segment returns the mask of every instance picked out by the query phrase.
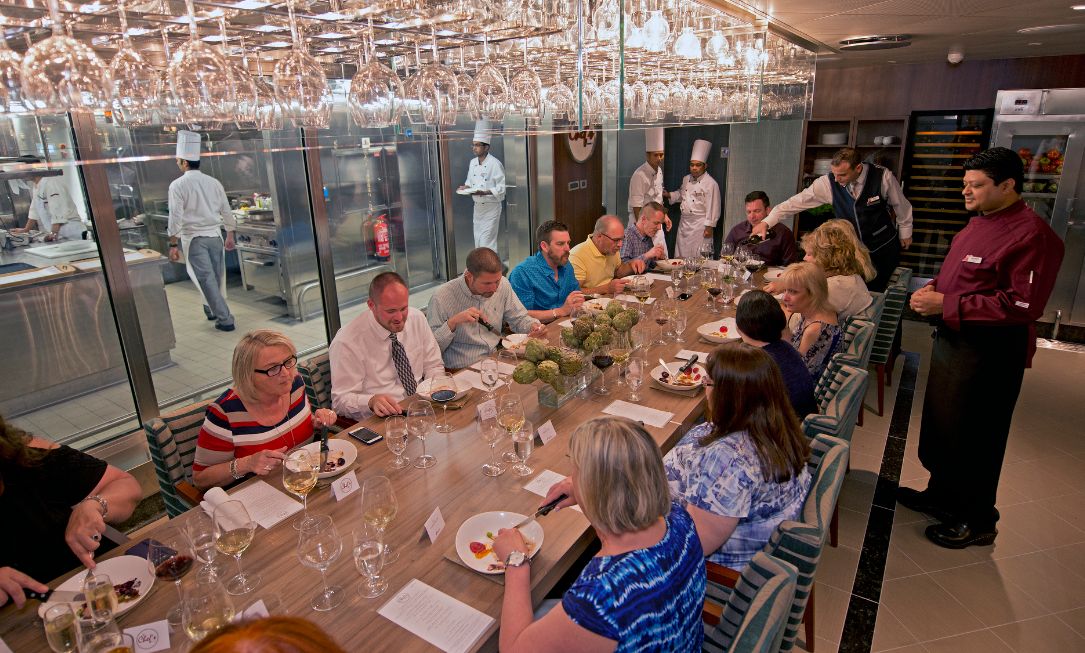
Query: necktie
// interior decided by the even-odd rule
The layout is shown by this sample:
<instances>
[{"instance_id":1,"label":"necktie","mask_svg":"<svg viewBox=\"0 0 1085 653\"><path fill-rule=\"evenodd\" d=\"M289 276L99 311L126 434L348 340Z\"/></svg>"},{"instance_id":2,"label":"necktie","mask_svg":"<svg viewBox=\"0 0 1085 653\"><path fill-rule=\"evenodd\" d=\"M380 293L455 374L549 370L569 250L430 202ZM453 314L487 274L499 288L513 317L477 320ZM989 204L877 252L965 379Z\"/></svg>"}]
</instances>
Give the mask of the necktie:
<instances>
[{"instance_id":1,"label":"necktie","mask_svg":"<svg viewBox=\"0 0 1085 653\"><path fill-rule=\"evenodd\" d=\"M389 337L391 341L391 350L392 358L402 385L408 397L415 394L417 385L414 375L411 369L410 362L403 345L399 342L395 333L391 333Z\"/></svg>"}]
</instances>

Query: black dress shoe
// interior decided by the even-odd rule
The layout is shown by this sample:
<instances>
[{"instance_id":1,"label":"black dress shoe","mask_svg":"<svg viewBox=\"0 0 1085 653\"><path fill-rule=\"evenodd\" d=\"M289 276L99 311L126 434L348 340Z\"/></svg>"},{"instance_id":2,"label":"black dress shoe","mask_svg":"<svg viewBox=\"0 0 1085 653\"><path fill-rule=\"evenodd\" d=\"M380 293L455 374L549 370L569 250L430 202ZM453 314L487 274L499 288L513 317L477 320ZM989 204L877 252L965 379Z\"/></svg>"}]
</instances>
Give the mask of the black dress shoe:
<instances>
[{"instance_id":1,"label":"black dress shoe","mask_svg":"<svg viewBox=\"0 0 1085 653\"><path fill-rule=\"evenodd\" d=\"M993 526L982 528L974 527L966 522L954 522L927 526L925 533L926 537L934 543L945 548L956 549L962 549L972 545L981 546L993 544L998 532Z\"/></svg>"},{"instance_id":2,"label":"black dress shoe","mask_svg":"<svg viewBox=\"0 0 1085 653\"><path fill-rule=\"evenodd\" d=\"M924 513L943 522L954 522L955 520L950 512L946 509L934 498L929 490L920 491L905 487L898 487L896 494L896 499L898 503L916 512Z\"/></svg>"},{"instance_id":3,"label":"black dress shoe","mask_svg":"<svg viewBox=\"0 0 1085 653\"><path fill-rule=\"evenodd\" d=\"M228 332L234 331L236 327L232 324L227 325L219 324L215 324L215 328L221 331Z\"/></svg>"}]
</instances>

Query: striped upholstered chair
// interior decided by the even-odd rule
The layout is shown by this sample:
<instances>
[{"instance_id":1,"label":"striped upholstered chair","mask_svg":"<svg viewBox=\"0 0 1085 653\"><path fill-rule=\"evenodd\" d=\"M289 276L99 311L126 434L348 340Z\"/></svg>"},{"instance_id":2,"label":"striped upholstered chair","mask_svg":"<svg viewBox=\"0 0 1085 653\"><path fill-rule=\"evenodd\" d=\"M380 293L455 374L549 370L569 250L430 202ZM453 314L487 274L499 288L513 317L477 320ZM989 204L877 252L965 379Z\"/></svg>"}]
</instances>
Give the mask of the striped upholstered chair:
<instances>
[{"instance_id":1,"label":"striped upholstered chair","mask_svg":"<svg viewBox=\"0 0 1085 653\"><path fill-rule=\"evenodd\" d=\"M818 404L819 413L807 415L803 422L804 433L812 439L821 433L836 437L850 443L854 429L867 387L868 377L867 370L848 365L840 354L834 354L822 380L815 389L815 397Z\"/></svg>"},{"instance_id":2,"label":"striped upholstered chair","mask_svg":"<svg viewBox=\"0 0 1085 653\"><path fill-rule=\"evenodd\" d=\"M873 291L869 293L872 298L871 304L851 317L866 320L876 325L879 323L885 303L885 297L884 293Z\"/></svg>"},{"instance_id":3,"label":"striped upholstered chair","mask_svg":"<svg viewBox=\"0 0 1085 653\"><path fill-rule=\"evenodd\" d=\"M312 409L322 408L331 409L332 405L331 396L331 384L329 354L325 352L298 363L298 370L303 380L307 397Z\"/></svg>"},{"instance_id":4,"label":"striped upholstered chair","mask_svg":"<svg viewBox=\"0 0 1085 653\"><path fill-rule=\"evenodd\" d=\"M794 566L759 551L742 573L723 607L717 623L705 626L705 638L702 650L714 653L774 653L780 650L781 643L795 591L797 573Z\"/></svg>"},{"instance_id":5,"label":"striped upholstered chair","mask_svg":"<svg viewBox=\"0 0 1085 653\"><path fill-rule=\"evenodd\" d=\"M203 423L209 399L176 409L146 422L144 426L163 499L170 519L199 504L202 494L191 483L191 473L198 434Z\"/></svg>"},{"instance_id":6,"label":"striped upholstered chair","mask_svg":"<svg viewBox=\"0 0 1085 653\"><path fill-rule=\"evenodd\" d=\"M895 362L895 352L898 332L907 297L907 286L899 284L889 286L885 293L885 304L875 337L869 364L874 366L877 375L878 393L878 414L882 415L884 411L884 389L886 385L891 384L891 379Z\"/></svg>"},{"instance_id":7,"label":"striped upholstered chair","mask_svg":"<svg viewBox=\"0 0 1085 653\"><path fill-rule=\"evenodd\" d=\"M853 317L846 320L844 331L844 349L841 353L848 364L861 369L866 369L872 350L876 328L875 323L862 319Z\"/></svg>"}]
</instances>

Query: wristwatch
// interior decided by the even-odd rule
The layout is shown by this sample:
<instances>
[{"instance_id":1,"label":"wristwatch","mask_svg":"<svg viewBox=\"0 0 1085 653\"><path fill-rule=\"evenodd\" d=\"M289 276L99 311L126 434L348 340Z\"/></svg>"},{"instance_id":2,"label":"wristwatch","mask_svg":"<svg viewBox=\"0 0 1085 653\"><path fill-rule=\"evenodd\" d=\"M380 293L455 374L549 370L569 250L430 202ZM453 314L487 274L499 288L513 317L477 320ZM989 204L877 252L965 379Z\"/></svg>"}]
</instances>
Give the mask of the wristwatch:
<instances>
[{"instance_id":1,"label":"wristwatch","mask_svg":"<svg viewBox=\"0 0 1085 653\"><path fill-rule=\"evenodd\" d=\"M530 559L521 551L512 551L505 562L505 568L519 567L530 562Z\"/></svg>"},{"instance_id":2,"label":"wristwatch","mask_svg":"<svg viewBox=\"0 0 1085 653\"><path fill-rule=\"evenodd\" d=\"M101 515L103 519L107 516L108 512L108 502L104 498L99 495L94 495L86 497L83 501L94 501L98 504L101 509Z\"/></svg>"}]
</instances>

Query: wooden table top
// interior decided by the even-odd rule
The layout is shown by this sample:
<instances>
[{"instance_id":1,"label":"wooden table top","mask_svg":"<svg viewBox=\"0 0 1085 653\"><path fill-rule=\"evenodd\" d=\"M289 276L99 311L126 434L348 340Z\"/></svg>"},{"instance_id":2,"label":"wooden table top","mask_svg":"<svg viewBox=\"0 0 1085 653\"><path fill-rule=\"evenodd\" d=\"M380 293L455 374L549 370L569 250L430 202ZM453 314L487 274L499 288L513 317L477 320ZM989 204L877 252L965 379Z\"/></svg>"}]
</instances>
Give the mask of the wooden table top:
<instances>
[{"instance_id":1,"label":"wooden table top","mask_svg":"<svg viewBox=\"0 0 1085 653\"><path fill-rule=\"evenodd\" d=\"M387 541L399 550L401 559L385 568L383 576L390 582L388 592L376 599L362 599L355 591L365 581L355 568L351 553L352 529L361 523L358 491L337 504L328 487L318 486L309 497L309 511L331 515L344 540L343 552L327 571L328 582L345 588L346 600L331 612L313 612L308 603L321 587L318 570L300 565L295 550L297 534L287 519L268 530L259 528L253 543L241 560L245 569L260 572L263 581L253 594L233 598L238 612L259 598L278 600L280 613L308 618L332 635L347 651L434 651L435 647L377 614L377 610L414 577L494 618L496 622L476 646L476 650L496 650L503 586L444 557L453 547L457 529L469 516L488 511L532 512L542 498L522 488L539 472L550 469L564 476L572 472L567 453L568 435L582 422L599 415L611 401L628 398L628 388L614 386L616 372L608 370L609 396L599 396L589 390L556 411L537 404L539 382L529 385L512 384L511 391L521 395L526 416L537 428L550 419L559 435L545 446L537 446L529 461L536 474L521 478L508 470L499 477L484 477L480 466L489 459L489 446L480 438L474 420L481 393L476 390L464 409L447 411L455 430L450 434L432 433L426 439L427 451L438 458L435 468L390 470L393 456L382 441L368 447L356 442L360 453L354 469L360 482L380 474L390 478L400 507L387 532ZM580 511L562 510L540 519L546 540L532 564L532 598L537 605L594 540L594 532ZM665 453L703 414L703 391L691 396L663 391L646 378L640 392L642 405L675 414L663 428L645 426ZM707 291L698 288L690 299L679 303L689 316L683 342L649 346L646 357L651 370L659 357L670 363L681 348L709 352L714 345L698 338L696 327L734 314L733 303L720 314L709 312ZM49 651L34 601L18 612L10 604L0 611L0 636L15 651ZM118 620L122 629L159 620L177 603L177 595L170 583L157 580L149 596ZM447 524L434 545L422 538L424 521L439 506ZM556 322L548 326L548 339L558 343L560 327ZM183 631L171 633L173 650L182 650ZM420 453L421 444L413 439L405 453L413 459ZM380 419L371 418L364 423L379 433L385 432ZM657 280L653 285L653 296L661 296L668 284ZM635 328L657 330L650 318L644 318ZM191 512L171 520L169 526L183 526ZM264 479L284 492L279 474ZM512 442L502 439L497 452L510 450Z\"/></svg>"}]
</instances>

